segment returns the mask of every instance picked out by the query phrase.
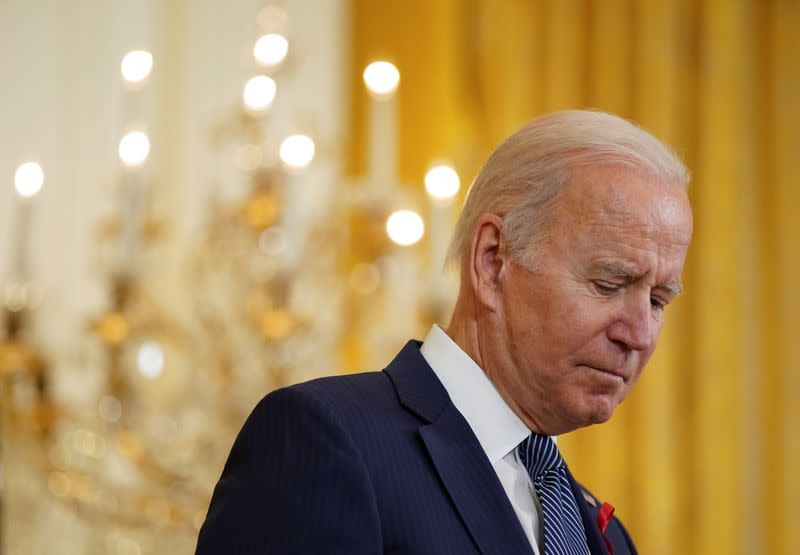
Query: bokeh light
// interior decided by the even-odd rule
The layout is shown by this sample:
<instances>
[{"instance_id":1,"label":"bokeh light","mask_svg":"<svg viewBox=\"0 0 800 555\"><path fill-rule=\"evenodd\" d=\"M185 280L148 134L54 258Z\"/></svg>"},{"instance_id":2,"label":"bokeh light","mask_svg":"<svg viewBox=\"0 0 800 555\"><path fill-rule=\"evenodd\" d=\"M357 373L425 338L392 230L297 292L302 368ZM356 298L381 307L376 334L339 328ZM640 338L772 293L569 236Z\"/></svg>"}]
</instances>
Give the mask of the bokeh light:
<instances>
[{"instance_id":1,"label":"bokeh light","mask_svg":"<svg viewBox=\"0 0 800 555\"><path fill-rule=\"evenodd\" d=\"M252 78L246 83L243 93L243 102L248 109L255 111L263 111L268 109L273 102L276 94L277 88L275 81L269 77L264 75L259 75Z\"/></svg>"},{"instance_id":2,"label":"bokeh light","mask_svg":"<svg viewBox=\"0 0 800 555\"><path fill-rule=\"evenodd\" d=\"M150 144L148 136L144 132L138 131L133 131L126 134L119 143L119 156L124 165L131 167L135 167L139 166L145 162L149 154L150 148Z\"/></svg>"},{"instance_id":3,"label":"bokeh light","mask_svg":"<svg viewBox=\"0 0 800 555\"><path fill-rule=\"evenodd\" d=\"M154 341L145 341L140 346L137 353L137 366L140 373L145 377L149 379L156 379L162 374L164 366L164 352L160 345Z\"/></svg>"},{"instance_id":4,"label":"bokeh light","mask_svg":"<svg viewBox=\"0 0 800 555\"><path fill-rule=\"evenodd\" d=\"M280 159L288 166L294 168L303 168L309 165L313 159L315 151L315 145L312 139L306 135L296 134L288 137L281 143L280 150Z\"/></svg>"},{"instance_id":5,"label":"bokeh light","mask_svg":"<svg viewBox=\"0 0 800 555\"><path fill-rule=\"evenodd\" d=\"M451 167L444 165L440 165L430 169L425 176L425 184L426 190L431 197L441 200L451 199L458 191L460 186L459 176L456 171Z\"/></svg>"},{"instance_id":6,"label":"bokeh light","mask_svg":"<svg viewBox=\"0 0 800 555\"><path fill-rule=\"evenodd\" d=\"M134 50L126 54L123 58L121 64L121 71L124 81L131 83L135 83L143 81L150 75L153 64L153 58L150 52L143 50Z\"/></svg>"},{"instance_id":7,"label":"bokeh light","mask_svg":"<svg viewBox=\"0 0 800 555\"><path fill-rule=\"evenodd\" d=\"M424 224L422 219L416 212L409 210L400 210L391 214L387 220L386 225L386 230L391 240L395 243L402 246L408 246L416 243L420 240L424 233Z\"/></svg>"},{"instance_id":8,"label":"bokeh light","mask_svg":"<svg viewBox=\"0 0 800 555\"><path fill-rule=\"evenodd\" d=\"M267 67L274 67L280 64L285 58L288 52L289 45L287 39L283 36L277 33L271 33L261 36L256 42L253 49L253 55L258 63Z\"/></svg>"},{"instance_id":9,"label":"bokeh light","mask_svg":"<svg viewBox=\"0 0 800 555\"><path fill-rule=\"evenodd\" d=\"M20 165L16 170L14 179L16 192L24 198L30 198L39 193L43 185L44 179L44 174L40 165L35 162L27 162Z\"/></svg>"},{"instance_id":10,"label":"bokeh light","mask_svg":"<svg viewBox=\"0 0 800 555\"><path fill-rule=\"evenodd\" d=\"M389 62L383 61L377 61L369 64L363 72L363 79L369 91L378 96L387 96L392 94L398 87L400 78L400 74L396 67Z\"/></svg>"}]
</instances>

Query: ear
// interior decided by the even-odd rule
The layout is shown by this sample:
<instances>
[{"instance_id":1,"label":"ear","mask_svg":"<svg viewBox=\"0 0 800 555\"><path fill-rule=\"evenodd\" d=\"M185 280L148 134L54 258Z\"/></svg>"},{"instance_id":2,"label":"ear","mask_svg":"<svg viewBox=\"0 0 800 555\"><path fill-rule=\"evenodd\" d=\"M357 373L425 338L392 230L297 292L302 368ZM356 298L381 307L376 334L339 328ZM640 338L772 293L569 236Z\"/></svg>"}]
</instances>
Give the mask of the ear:
<instances>
[{"instance_id":1,"label":"ear","mask_svg":"<svg viewBox=\"0 0 800 555\"><path fill-rule=\"evenodd\" d=\"M470 282L476 299L482 304L492 309L497 308L499 287L510 260L507 250L507 245L501 232L502 220L498 215L486 213L477 220L470 247L469 256L467 262Z\"/></svg>"}]
</instances>

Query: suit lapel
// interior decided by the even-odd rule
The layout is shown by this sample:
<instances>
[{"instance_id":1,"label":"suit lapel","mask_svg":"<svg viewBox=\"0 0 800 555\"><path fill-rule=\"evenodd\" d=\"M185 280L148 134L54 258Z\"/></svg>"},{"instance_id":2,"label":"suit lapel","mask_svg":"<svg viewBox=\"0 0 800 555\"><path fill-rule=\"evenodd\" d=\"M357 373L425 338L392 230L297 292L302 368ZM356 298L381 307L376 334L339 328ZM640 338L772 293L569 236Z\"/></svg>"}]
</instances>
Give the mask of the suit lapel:
<instances>
[{"instance_id":1,"label":"suit lapel","mask_svg":"<svg viewBox=\"0 0 800 555\"><path fill-rule=\"evenodd\" d=\"M402 404L429 423L420 428L420 434L434 466L459 514L480 551L486 553L531 554L532 550L504 490L495 472L470 427L449 399L446 391L420 353L418 343L410 341L386 370L394 384Z\"/></svg>"},{"instance_id":2,"label":"suit lapel","mask_svg":"<svg viewBox=\"0 0 800 555\"><path fill-rule=\"evenodd\" d=\"M421 428L420 432L437 471L453 502L481 552L486 553L532 553L530 546L497 476L472 432L459 412L451 404L434 423Z\"/></svg>"}]
</instances>

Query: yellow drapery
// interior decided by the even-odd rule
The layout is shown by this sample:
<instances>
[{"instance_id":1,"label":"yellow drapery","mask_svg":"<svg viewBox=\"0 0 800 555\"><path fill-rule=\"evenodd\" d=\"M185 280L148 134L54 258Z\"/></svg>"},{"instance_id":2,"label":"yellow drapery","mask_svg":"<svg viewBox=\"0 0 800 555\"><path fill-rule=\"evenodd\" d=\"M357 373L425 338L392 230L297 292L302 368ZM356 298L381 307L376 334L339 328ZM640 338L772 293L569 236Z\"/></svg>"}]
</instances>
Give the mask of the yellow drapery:
<instances>
[{"instance_id":1,"label":"yellow drapery","mask_svg":"<svg viewBox=\"0 0 800 555\"><path fill-rule=\"evenodd\" d=\"M491 148L517 127L536 115L569 107L596 107L633 119L678 149L695 175L690 190L695 213L695 235L684 277L686 292L670 309L657 353L634 392L609 423L564 436L560 444L574 473L593 491L616 506L644 554L800 554L800 528L792 522L800 500L800 221L800 200L800 1L780 0L353 0L352 111L353 145L348 163L351 173L363 173L365 96L359 74L368 61L382 57L394 60L401 72L399 158L400 175L418 195L429 161L445 156L452 159L463 176L472 176Z\"/></svg>"}]
</instances>

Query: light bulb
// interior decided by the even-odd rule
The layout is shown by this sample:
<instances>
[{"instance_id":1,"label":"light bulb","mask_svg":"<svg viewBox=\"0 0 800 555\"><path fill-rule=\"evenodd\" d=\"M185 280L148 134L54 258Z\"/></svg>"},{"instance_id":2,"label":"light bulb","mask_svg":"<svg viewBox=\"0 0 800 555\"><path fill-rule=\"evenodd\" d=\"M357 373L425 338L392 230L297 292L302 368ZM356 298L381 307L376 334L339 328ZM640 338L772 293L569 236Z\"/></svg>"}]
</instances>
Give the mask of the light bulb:
<instances>
[{"instance_id":1,"label":"light bulb","mask_svg":"<svg viewBox=\"0 0 800 555\"><path fill-rule=\"evenodd\" d=\"M145 377L149 379L154 379L160 376L163 371L164 365L164 354L160 345L154 341L145 341L140 346L137 353L137 366L140 373Z\"/></svg>"},{"instance_id":2,"label":"light bulb","mask_svg":"<svg viewBox=\"0 0 800 555\"><path fill-rule=\"evenodd\" d=\"M400 78L399 70L392 64L385 61L376 61L368 65L364 71L363 76L364 81L370 92L378 96L389 96L397 89Z\"/></svg>"},{"instance_id":3,"label":"light bulb","mask_svg":"<svg viewBox=\"0 0 800 555\"><path fill-rule=\"evenodd\" d=\"M314 156L315 150L315 146L313 140L307 136L298 134L287 137L282 143L280 147L280 158L286 165L295 168L303 168L309 165Z\"/></svg>"},{"instance_id":4,"label":"light bulb","mask_svg":"<svg viewBox=\"0 0 800 555\"><path fill-rule=\"evenodd\" d=\"M43 186L44 176L41 166L35 162L27 162L20 165L16 170L14 179L16 192L23 198L30 198L38 194Z\"/></svg>"},{"instance_id":5,"label":"light bulb","mask_svg":"<svg viewBox=\"0 0 800 555\"><path fill-rule=\"evenodd\" d=\"M263 111L270 107L275 97L277 88L275 81L269 77L264 75L259 75L252 78L246 83L243 93L243 100L246 107L255 111Z\"/></svg>"},{"instance_id":6,"label":"light bulb","mask_svg":"<svg viewBox=\"0 0 800 555\"><path fill-rule=\"evenodd\" d=\"M459 176L453 168L445 165L441 165L432 168L427 173L425 177L425 186L427 191L430 196L440 200L450 199L458 192L460 184Z\"/></svg>"},{"instance_id":7,"label":"light bulb","mask_svg":"<svg viewBox=\"0 0 800 555\"><path fill-rule=\"evenodd\" d=\"M123 78L126 82L133 83L141 82L147 78L152 70L153 58L151 53L143 50L136 50L127 53L123 58L121 65L121 70Z\"/></svg>"},{"instance_id":8,"label":"light bulb","mask_svg":"<svg viewBox=\"0 0 800 555\"><path fill-rule=\"evenodd\" d=\"M386 230L391 240L395 243L402 246L409 246L419 241L424 233L424 224L422 219L416 212L409 210L400 210L391 214L387 220L386 225Z\"/></svg>"},{"instance_id":9,"label":"light bulb","mask_svg":"<svg viewBox=\"0 0 800 555\"><path fill-rule=\"evenodd\" d=\"M134 131L126 134L119 143L119 156L124 165L131 167L137 167L144 163L149 154L150 148L150 143L146 133L139 131Z\"/></svg>"},{"instance_id":10,"label":"light bulb","mask_svg":"<svg viewBox=\"0 0 800 555\"><path fill-rule=\"evenodd\" d=\"M253 49L253 55L257 62L268 67L273 67L279 65L285 58L288 52L288 40L283 36L276 33L270 33L260 37L256 42Z\"/></svg>"}]
</instances>

